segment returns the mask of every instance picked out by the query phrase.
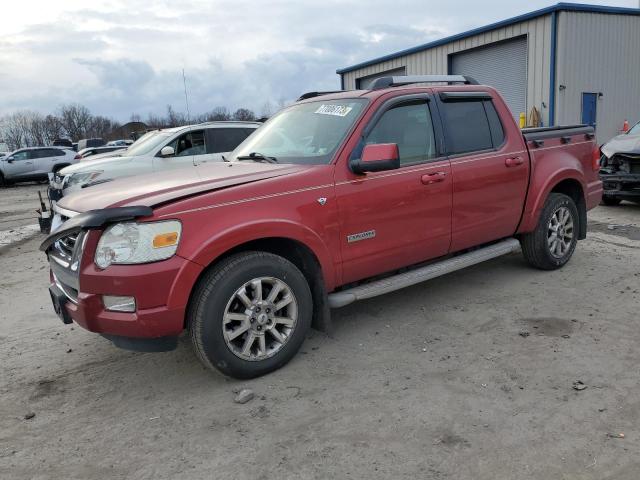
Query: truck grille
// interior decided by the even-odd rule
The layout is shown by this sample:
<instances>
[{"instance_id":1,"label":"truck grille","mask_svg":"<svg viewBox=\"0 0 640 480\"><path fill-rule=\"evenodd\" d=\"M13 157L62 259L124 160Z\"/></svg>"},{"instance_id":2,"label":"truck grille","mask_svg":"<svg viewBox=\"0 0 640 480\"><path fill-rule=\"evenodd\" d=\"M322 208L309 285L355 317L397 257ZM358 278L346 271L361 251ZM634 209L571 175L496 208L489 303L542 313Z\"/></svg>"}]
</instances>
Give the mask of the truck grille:
<instances>
[{"instance_id":1,"label":"truck grille","mask_svg":"<svg viewBox=\"0 0 640 480\"><path fill-rule=\"evenodd\" d=\"M55 245L62 256L70 260L73 256L74 250L78 237L79 233L76 233L62 238L55 243Z\"/></svg>"},{"instance_id":2,"label":"truck grille","mask_svg":"<svg viewBox=\"0 0 640 480\"><path fill-rule=\"evenodd\" d=\"M79 268L86 236L86 232L81 231L72 233L59 239L52 245L48 251L49 261L55 283L64 293L70 301L77 303L79 288Z\"/></svg>"}]
</instances>

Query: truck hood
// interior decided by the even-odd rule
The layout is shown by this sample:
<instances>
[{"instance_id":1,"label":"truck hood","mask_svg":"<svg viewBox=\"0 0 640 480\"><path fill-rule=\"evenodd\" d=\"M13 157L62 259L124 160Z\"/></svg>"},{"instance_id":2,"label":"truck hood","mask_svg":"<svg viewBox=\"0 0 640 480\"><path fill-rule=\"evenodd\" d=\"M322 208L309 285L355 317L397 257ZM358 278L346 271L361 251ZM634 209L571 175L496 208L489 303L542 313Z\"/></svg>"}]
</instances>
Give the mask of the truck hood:
<instances>
[{"instance_id":1,"label":"truck hood","mask_svg":"<svg viewBox=\"0 0 640 480\"><path fill-rule=\"evenodd\" d=\"M605 154L607 158L611 158L614 154L621 153L625 153L640 154L640 135L633 135L623 134L617 136L601 147L601 151Z\"/></svg>"},{"instance_id":2,"label":"truck hood","mask_svg":"<svg viewBox=\"0 0 640 480\"><path fill-rule=\"evenodd\" d=\"M91 210L113 207L134 206L145 206L152 207L170 201L198 194L285 175L290 175L310 167L287 164L280 165L252 162L221 162L211 164L131 177L126 177L78 191L62 198L58 204L60 208L81 213Z\"/></svg>"},{"instance_id":3,"label":"truck hood","mask_svg":"<svg viewBox=\"0 0 640 480\"><path fill-rule=\"evenodd\" d=\"M88 159L61 169L60 172L63 175L68 175L80 172L90 172L98 170L103 170L105 166L113 167L128 163L135 159L137 157L125 157L112 156L93 160L92 159Z\"/></svg>"}]
</instances>

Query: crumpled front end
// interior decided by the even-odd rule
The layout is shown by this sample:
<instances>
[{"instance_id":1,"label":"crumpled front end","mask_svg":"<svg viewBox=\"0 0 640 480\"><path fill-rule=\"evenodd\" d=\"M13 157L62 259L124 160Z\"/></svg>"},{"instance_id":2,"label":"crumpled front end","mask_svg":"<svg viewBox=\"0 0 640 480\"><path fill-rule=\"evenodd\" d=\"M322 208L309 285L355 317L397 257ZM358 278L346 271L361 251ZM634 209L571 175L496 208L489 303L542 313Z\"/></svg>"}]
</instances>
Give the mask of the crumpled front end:
<instances>
[{"instance_id":1,"label":"crumpled front end","mask_svg":"<svg viewBox=\"0 0 640 480\"><path fill-rule=\"evenodd\" d=\"M603 183L604 195L609 198L640 202L640 152L638 153L616 153L609 157L603 154L601 160L600 178Z\"/></svg>"}]
</instances>

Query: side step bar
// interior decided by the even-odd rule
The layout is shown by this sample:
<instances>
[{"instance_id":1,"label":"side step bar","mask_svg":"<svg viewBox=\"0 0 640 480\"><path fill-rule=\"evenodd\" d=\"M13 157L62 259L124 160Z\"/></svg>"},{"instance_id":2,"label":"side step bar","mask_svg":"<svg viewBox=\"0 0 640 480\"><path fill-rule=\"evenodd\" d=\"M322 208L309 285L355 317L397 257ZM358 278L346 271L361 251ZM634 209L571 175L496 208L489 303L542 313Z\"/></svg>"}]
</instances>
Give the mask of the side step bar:
<instances>
[{"instance_id":1,"label":"side step bar","mask_svg":"<svg viewBox=\"0 0 640 480\"><path fill-rule=\"evenodd\" d=\"M498 243L485 247L413 270L337 292L328 294L330 308L338 308L352 303L356 301L370 298L381 295L423 282L506 254L519 250L520 246L519 241L514 238L509 238Z\"/></svg>"}]
</instances>

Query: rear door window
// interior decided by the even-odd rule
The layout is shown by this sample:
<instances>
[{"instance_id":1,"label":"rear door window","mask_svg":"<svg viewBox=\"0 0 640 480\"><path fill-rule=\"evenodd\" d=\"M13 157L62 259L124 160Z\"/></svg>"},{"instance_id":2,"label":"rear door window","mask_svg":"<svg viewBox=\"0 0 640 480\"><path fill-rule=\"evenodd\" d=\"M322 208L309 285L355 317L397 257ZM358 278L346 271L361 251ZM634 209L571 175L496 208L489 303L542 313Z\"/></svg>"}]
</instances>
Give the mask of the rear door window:
<instances>
[{"instance_id":1,"label":"rear door window","mask_svg":"<svg viewBox=\"0 0 640 480\"><path fill-rule=\"evenodd\" d=\"M482 101L474 100L467 101L458 100L443 102L441 110L445 129L445 137L447 152L451 155L463 154L472 152L493 149L493 143L489 121Z\"/></svg>"},{"instance_id":2,"label":"rear door window","mask_svg":"<svg viewBox=\"0 0 640 480\"><path fill-rule=\"evenodd\" d=\"M240 128L211 128L206 131L207 135L207 153L223 153L232 151L247 138L248 134L252 132L252 130Z\"/></svg>"}]
</instances>

